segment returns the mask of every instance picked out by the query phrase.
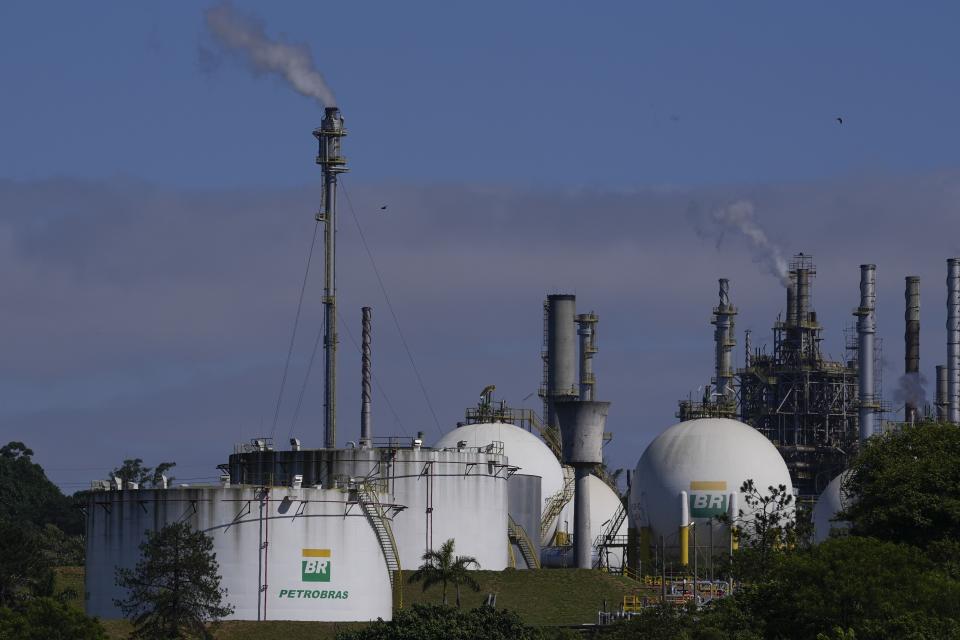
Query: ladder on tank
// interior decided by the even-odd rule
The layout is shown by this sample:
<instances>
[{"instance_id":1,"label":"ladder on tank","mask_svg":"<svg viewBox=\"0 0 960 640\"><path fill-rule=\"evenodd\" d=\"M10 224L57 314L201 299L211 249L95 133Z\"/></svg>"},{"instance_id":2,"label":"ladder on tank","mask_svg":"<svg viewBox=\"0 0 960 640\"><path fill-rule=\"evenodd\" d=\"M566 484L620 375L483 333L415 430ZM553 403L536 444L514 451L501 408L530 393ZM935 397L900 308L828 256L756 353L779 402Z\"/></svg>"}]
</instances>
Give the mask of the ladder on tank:
<instances>
[{"instance_id":1,"label":"ladder on tank","mask_svg":"<svg viewBox=\"0 0 960 640\"><path fill-rule=\"evenodd\" d=\"M615 547L619 548L624 546L622 539L624 536L618 536L618 532L626 518L627 512L622 502L621 502L618 509L600 535L594 540L594 546L596 553L596 560L594 563L594 568L611 568L606 564L607 556L606 552L611 548Z\"/></svg>"},{"instance_id":2,"label":"ladder on tank","mask_svg":"<svg viewBox=\"0 0 960 640\"><path fill-rule=\"evenodd\" d=\"M375 532L383 554L397 608L402 608L402 580L400 560L395 539L389 519L387 515L388 508L380 503L375 484L361 483L357 485L357 497L363 511Z\"/></svg>"},{"instance_id":3,"label":"ladder on tank","mask_svg":"<svg viewBox=\"0 0 960 640\"><path fill-rule=\"evenodd\" d=\"M529 537L524 528L519 524L508 514L508 538L510 542L517 545L529 570L530 569L541 569L539 558L536 553L536 549Z\"/></svg>"},{"instance_id":4,"label":"ladder on tank","mask_svg":"<svg viewBox=\"0 0 960 640\"><path fill-rule=\"evenodd\" d=\"M542 516L540 529L541 541L545 541L553 524L559 517L563 509L570 501L574 497L575 481L575 477L572 467L567 466L563 466L563 488L548 498L548 502Z\"/></svg>"}]
</instances>

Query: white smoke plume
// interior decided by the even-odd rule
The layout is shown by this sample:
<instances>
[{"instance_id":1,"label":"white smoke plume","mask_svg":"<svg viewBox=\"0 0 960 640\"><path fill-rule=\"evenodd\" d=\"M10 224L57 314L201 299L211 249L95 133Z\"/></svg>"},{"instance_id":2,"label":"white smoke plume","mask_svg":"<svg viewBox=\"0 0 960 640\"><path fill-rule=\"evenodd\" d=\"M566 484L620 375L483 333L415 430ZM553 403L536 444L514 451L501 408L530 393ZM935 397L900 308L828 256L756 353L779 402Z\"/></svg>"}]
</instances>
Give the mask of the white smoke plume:
<instances>
[{"instance_id":1,"label":"white smoke plume","mask_svg":"<svg viewBox=\"0 0 960 640\"><path fill-rule=\"evenodd\" d=\"M787 262L780 247L770 239L756 219L754 205L749 201L741 200L715 210L705 219L701 218L697 227L700 234L716 238L719 249L728 232L736 233L748 243L754 261L761 265L766 272L778 278L785 288L790 284Z\"/></svg>"},{"instance_id":2,"label":"white smoke plume","mask_svg":"<svg viewBox=\"0 0 960 640\"><path fill-rule=\"evenodd\" d=\"M926 402L927 395L925 387L927 383L926 377L920 373L908 373L901 376L898 381L898 385L893 394L894 402L898 404L904 404L908 403L918 408L922 408Z\"/></svg>"},{"instance_id":3,"label":"white smoke plume","mask_svg":"<svg viewBox=\"0 0 960 640\"><path fill-rule=\"evenodd\" d=\"M321 74L315 67L309 48L305 45L296 45L275 41L267 37L263 22L255 17L238 13L228 1L207 9L205 13L206 24L214 40L220 48L242 60L249 69L256 73L272 73L283 77L298 93L316 99L322 106L331 107L336 105L334 95Z\"/></svg>"}]
</instances>

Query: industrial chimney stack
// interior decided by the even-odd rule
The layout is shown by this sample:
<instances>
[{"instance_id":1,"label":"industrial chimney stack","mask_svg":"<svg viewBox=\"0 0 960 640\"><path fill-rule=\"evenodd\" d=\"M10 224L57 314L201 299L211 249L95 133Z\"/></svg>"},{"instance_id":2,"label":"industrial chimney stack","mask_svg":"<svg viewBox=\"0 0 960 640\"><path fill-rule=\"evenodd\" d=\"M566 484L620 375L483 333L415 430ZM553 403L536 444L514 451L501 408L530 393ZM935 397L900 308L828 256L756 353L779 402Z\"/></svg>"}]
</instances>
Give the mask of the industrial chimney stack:
<instances>
[{"instance_id":1,"label":"industrial chimney stack","mask_svg":"<svg viewBox=\"0 0 960 640\"><path fill-rule=\"evenodd\" d=\"M576 315L576 322L578 326L577 333L580 339L579 399L584 400L592 400L596 392L596 380L593 370L592 360L598 350L596 340L596 330L598 322L598 316L593 312Z\"/></svg>"},{"instance_id":2,"label":"industrial chimney stack","mask_svg":"<svg viewBox=\"0 0 960 640\"><path fill-rule=\"evenodd\" d=\"M719 282L719 304L714 310L714 316L711 323L715 325L715 383L718 403L733 402L735 398L733 385L734 381L732 354L733 348L736 344L734 330L734 317L737 313L736 308L730 303L729 286L729 280L723 277Z\"/></svg>"},{"instance_id":3,"label":"industrial chimney stack","mask_svg":"<svg viewBox=\"0 0 960 640\"><path fill-rule=\"evenodd\" d=\"M545 362L545 387L543 393L545 416L545 423L552 428L559 428L554 407L557 401L577 398L578 393L576 348L577 349L575 320L576 316L576 305L575 296L564 294L548 295L545 308L546 347Z\"/></svg>"},{"instance_id":4,"label":"industrial chimney stack","mask_svg":"<svg viewBox=\"0 0 960 640\"><path fill-rule=\"evenodd\" d=\"M920 344L920 279L916 276L908 276L905 280L905 376L919 376ZM904 411L904 418L907 423L915 423L919 417L919 408L911 401L907 401Z\"/></svg>"},{"instance_id":5,"label":"industrial chimney stack","mask_svg":"<svg viewBox=\"0 0 960 640\"><path fill-rule=\"evenodd\" d=\"M948 267L947 285L948 289L947 310L947 375L948 383L946 403L947 407L948 421L955 424L960 423L960 259L952 258L947 261Z\"/></svg>"},{"instance_id":6,"label":"industrial chimney stack","mask_svg":"<svg viewBox=\"0 0 960 640\"><path fill-rule=\"evenodd\" d=\"M874 434L875 405L874 400L874 338L876 330L875 312L876 286L875 264L865 264L860 266L861 273L860 288L860 305L854 313L858 318L857 326L858 342L859 426L859 441L863 443Z\"/></svg>"},{"instance_id":7,"label":"industrial chimney stack","mask_svg":"<svg viewBox=\"0 0 960 640\"><path fill-rule=\"evenodd\" d=\"M337 107L327 107L320 128L314 130L313 135L318 139L319 147L316 163L321 166L323 177L323 186L321 208L315 219L324 223L324 240L325 260L323 305L324 309L324 350L325 372L324 407L324 447L335 448L336 444L336 348L337 342L335 229L336 225L336 198L338 175L348 170L341 149L342 138L346 135L343 118Z\"/></svg>"},{"instance_id":8,"label":"industrial chimney stack","mask_svg":"<svg viewBox=\"0 0 960 640\"><path fill-rule=\"evenodd\" d=\"M370 307L362 307L362 346L361 350L362 364L361 414L360 425L361 429L360 442L361 447L370 447L372 443L371 410L372 353L371 348L372 318L372 311Z\"/></svg>"}]
</instances>

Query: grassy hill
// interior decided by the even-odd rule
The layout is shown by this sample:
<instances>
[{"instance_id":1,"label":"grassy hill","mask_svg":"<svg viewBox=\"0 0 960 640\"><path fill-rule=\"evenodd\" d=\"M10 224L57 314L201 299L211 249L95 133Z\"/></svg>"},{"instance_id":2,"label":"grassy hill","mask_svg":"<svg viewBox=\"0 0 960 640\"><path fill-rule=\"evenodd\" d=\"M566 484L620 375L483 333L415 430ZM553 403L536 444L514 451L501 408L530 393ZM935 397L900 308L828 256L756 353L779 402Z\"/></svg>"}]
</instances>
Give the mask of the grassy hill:
<instances>
[{"instance_id":1,"label":"grassy hill","mask_svg":"<svg viewBox=\"0 0 960 640\"><path fill-rule=\"evenodd\" d=\"M481 585L480 592L464 591L462 595L463 608L473 608L482 604L489 592L497 594L496 607L515 610L528 625L547 626L592 623L605 600L610 608L616 608L623 596L635 592L636 583L623 577L590 570L553 569L537 571L478 571L474 574ZM223 623L216 633L217 640L323 640L335 638L337 631L353 627L359 623L338 623L271 621L263 622L233 621ZM58 587L71 589L77 594L71 603L81 609L83 605L83 567L70 567L58 569ZM441 587L435 587L424 593L420 585L404 584L404 606L416 603L440 603ZM126 638L130 630L129 624L121 620L105 620L104 624L112 638ZM452 587L447 597L451 605L456 599Z\"/></svg>"}]
</instances>

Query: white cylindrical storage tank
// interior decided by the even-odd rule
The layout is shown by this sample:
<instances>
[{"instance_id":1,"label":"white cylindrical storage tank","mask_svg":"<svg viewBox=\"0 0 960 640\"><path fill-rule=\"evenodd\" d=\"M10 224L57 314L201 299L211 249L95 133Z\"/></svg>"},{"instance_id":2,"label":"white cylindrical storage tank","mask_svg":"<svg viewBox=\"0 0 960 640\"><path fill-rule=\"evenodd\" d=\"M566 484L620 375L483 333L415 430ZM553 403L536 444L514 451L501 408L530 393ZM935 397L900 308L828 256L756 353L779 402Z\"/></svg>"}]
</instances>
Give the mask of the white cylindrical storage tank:
<instances>
[{"instance_id":1,"label":"white cylindrical storage tank","mask_svg":"<svg viewBox=\"0 0 960 640\"><path fill-rule=\"evenodd\" d=\"M649 444L639 461L634 474L629 503L630 526L639 530L643 527L649 528L650 538L655 544L663 535L668 555L677 556L679 547L679 529L682 512L681 494L686 491L689 520L697 525L697 546L703 550L712 534L715 554L728 548L729 530L713 522L715 517L727 513L733 500L745 512L748 508L740 489L746 480L752 479L756 488L765 495L769 486L785 485L789 493L793 492L789 471L781 455L770 441L748 425L731 419L707 418L682 422L669 427Z\"/></svg>"},{"instance_id":2,"label":"white cylindrical storage tank","mask_svg":"<svg viewBox=\"0 0 960 640\"><path fill-rule=\"evenodd\" d=\"M86 562L86 613L104 618L123 617L112 601L127 595L115 585L116 568L133 568L140 559L139 546L148 530L157 530L171 523L183 522L210 535L229 604L236 609L228 619L258 620L361 621L392 618L392 587L378 537L362 509L348 491L275 487L262 496L259 487L232 486L91 492L87 497Z\"/></svg>"},{"instance_id":3,"label":"white cylindrical storage tank","mask_svg":"<svg viewBox=\"0 0 960 640\"><path fill-rule=\"evenodd\" d=\"M818 498L812 512L812 520L814 527L814 541L819 544L827 539L832 534L842 534L850 528L850 522L843 520L836 520L837 514L842 512L850 503L851 498L843 487L850 472L844 471L830 482Z\"/></svg>"},{"instance_id":4,"label":"white cylindrical storage tank","mask_svg":"<svg viewBox=\"0 0 960 640\"><path fill-rule=\"evenodd\" d=\"M437 449L456 448L460 442L464 442L466 447L474 448L487 446L494 442L503 443L503 452L511 466L519 467L519 474L539 476L541 480L541 498L542 504L541 517L549 502L563 490L564 479L560 463L546 444L533 434L515 425L500 422L471 424L459 427L445 434L435 445ZM551 524L540 544L548 544L557 529L558 518ZM532 536L538 536L540 531L526 532Z\"/></svg>"}]
</instances>

